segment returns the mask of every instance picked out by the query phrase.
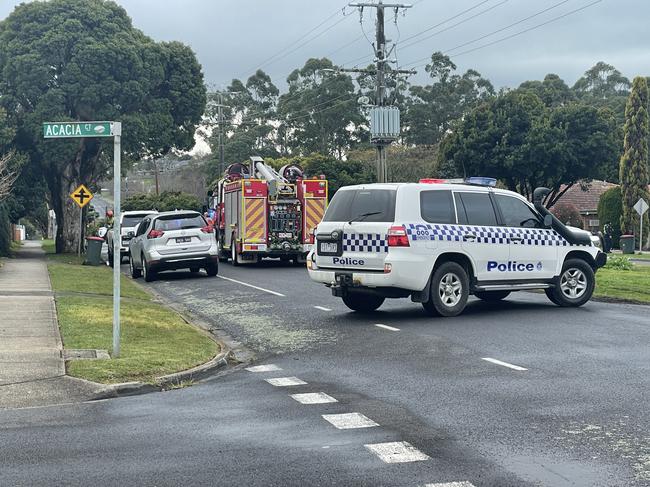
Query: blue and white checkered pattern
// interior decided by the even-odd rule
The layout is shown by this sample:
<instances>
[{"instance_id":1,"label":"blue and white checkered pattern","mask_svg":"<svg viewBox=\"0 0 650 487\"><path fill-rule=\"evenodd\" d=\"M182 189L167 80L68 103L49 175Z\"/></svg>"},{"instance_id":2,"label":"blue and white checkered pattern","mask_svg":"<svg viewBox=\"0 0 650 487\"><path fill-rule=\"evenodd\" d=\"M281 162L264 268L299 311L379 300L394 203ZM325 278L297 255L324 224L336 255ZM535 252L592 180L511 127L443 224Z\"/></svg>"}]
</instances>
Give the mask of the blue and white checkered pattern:
<instances>
[{"instance_id":1,"label":"blue and white checkered pattern","mask_svg":"<svg viewBox=\"0 0 650 487\"><path fill-rule=\"evenodd\" d=\"M476 236L475 243L501 244L509 244L512 236L519 236L521 240L515 242L521 245L548 246L570 246L570 243L554 230L550 229L532 229L486 226L459 225L447 224L406 224L407 235L413 241L434 240L449 241L462 241L463 235L470 233Z\"/></svg>"},{"instance_id":2,"label":"blue and white checkered pattern","mask_svg":"<svg viewBox=\"0 0 650 487\"><path fill-rule=\"evenodd\" d=\"M386 236L376 233L360 233L358 234L344 233L343 238L343 252L373 252L377 253L382 252L388 252L388 245Z\"/></svg>"}]
</instances>

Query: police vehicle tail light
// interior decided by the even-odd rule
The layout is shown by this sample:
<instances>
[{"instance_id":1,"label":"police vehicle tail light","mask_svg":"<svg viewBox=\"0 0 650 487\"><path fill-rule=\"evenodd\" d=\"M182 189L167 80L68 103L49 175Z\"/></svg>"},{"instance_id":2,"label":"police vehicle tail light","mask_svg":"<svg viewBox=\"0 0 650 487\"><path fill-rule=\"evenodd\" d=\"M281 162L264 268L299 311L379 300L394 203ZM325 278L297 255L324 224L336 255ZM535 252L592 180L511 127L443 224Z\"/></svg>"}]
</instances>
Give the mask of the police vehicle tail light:
<instances>
[{"instance_id":1,"label":"police vehicle tail light","mask_svg":"<svg viewBox=\"0 0 650 487\"><path fill-rule=\"evenodd\" d=\"M407 233L405 227L402 225L398 226L391 226L387 233L388 245L390 247L409 247L410 245Z\"/></svg>"},{"instance_id":2,"label":"police vehicle tail light","mask_svg":"<svg viewBox=\"0 0 650 487\"><path fill-rule=\"evenodd\" d=\"M153 229L147 234L147 238L149 239L153 239L162 237L164 234L164 232L160 230L157 230Z\"/></svg>"},{"instance_id":3,"label":"police vehicle tail light","mask_svg":"<svg viewBox=\"0 0 650 487\"><path fill-rule=\"evenodd\" d=\"M206 226L205 226L200 229L202 233L207 233L209 234L214 232L214 229L212 225L208 225Z\"/></svg>"}]
</instances>

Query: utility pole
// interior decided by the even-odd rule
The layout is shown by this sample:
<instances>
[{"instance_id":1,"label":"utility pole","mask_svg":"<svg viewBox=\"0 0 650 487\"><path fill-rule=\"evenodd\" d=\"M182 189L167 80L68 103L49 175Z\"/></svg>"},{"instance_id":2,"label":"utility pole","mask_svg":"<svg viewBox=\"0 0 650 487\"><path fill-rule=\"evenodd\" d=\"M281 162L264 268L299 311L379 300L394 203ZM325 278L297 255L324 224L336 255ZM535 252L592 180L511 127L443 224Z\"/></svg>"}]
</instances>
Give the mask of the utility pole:
<instances>
[{"instance_id":1,"label":"utility pole","mask_svg":"<svg viewBox=\"0 0 650 487\"><path fill-rule=\"evenodd\" d=\"M393 9L396 17L400 9L407 9L413 6L408 4L384 4L382 0L377 3L350 3L349 7L358 7L362 16L364 7L376 8L376 40L374 45L376 70L374 74L376 78L375 101L375 109L379 118L383 118L381 107L386 107L385 87L386 67L390 53L387 51L384 24L385 20L385 8ZM372 131L372 120L374 116L371 120L371 132L372 142L376 145L377 153L377 182L381 183L388 182L386 149L396 137L386 136L373 136ZM414 70L392 70L390 74L416 74ZM368 70L342 69L340 71L353 72L359 72L370 74ZM396 111L391 111L394 113L387 112L394 120ZM396 122L399 127L399 111L396 115Z\"/></svg>"},{"instance_id":2,"label":"utility pole","mask_svg":"<svg viewBox=\"0 0 650 487\"><path fill-rule=\"evenodd\" d=\"M224 143L223 110L224 107L223 102L223 95L220 91L219 95L218 112L218 122L219 130L218 134L219 146L219 175L221 176L225 169Z\"/></svg>"}]
</instances>

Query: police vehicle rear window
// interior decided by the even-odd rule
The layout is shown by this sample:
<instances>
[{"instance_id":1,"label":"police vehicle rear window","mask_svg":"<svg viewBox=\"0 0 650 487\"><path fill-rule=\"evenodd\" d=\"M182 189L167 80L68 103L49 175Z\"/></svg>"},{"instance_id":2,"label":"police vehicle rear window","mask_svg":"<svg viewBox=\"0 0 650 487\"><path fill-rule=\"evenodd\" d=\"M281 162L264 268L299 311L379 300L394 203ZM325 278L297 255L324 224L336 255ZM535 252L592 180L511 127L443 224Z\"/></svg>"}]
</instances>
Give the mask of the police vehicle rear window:
<instances>
[{"instance_id":1,"label":"police vehicle rear window","mask_svg":"<svg viewBox=\"0 0 650 487\"><path fill-rule=\"evenodd\" d=\"M420 194L420 205L421 215L424 220L430 223L456 223L456 220L451 191L437 190L423 191Z\"/></svg>"},{"instance_id":2,"label":"police vehicle rear window","mask_svg":"<svg viewBox=\"0 0 650 487\"><path fill-rule=\"evenodd\" d=\"M394 222L395 209L396 191L385 189L359 189L355 190L346 190L337 192L330 203L322 221L346 222L349 221L380 222Z\"/></svg>"}]
</instances>

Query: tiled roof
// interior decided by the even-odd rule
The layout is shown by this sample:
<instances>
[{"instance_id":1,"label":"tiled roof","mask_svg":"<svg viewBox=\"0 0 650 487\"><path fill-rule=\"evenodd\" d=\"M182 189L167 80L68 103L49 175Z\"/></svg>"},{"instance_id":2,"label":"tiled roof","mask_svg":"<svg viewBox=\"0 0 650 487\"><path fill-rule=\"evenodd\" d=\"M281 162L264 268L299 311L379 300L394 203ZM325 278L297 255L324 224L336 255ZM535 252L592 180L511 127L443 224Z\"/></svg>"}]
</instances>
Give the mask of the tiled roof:
<instances>
[{"instance_id":1,"label":"tiled roof","mask_svg":"<svg viewBox=\"0 0 650 487\"><path fill-rule=\"evenodd\" d=\"M585 184L587 191L583 190L580 184L574 184L557 202L574 204L581 213L586 212L596 212L599 200L602 194L610 188L618 186L617 184L598 180L594 180ZM562 191L565 186L561 186Z\"/></svg>"}]
</instances>

